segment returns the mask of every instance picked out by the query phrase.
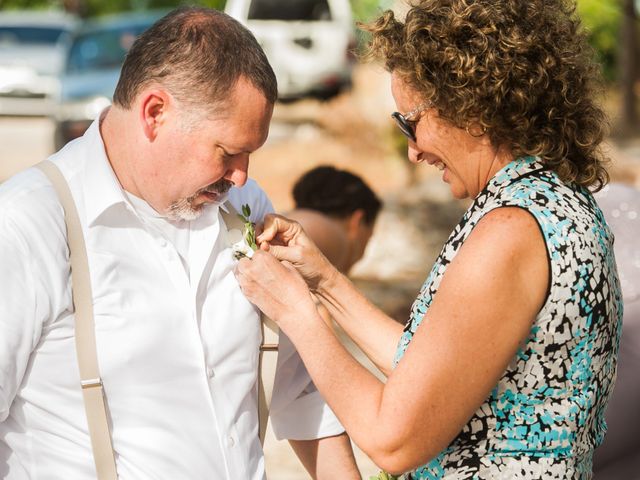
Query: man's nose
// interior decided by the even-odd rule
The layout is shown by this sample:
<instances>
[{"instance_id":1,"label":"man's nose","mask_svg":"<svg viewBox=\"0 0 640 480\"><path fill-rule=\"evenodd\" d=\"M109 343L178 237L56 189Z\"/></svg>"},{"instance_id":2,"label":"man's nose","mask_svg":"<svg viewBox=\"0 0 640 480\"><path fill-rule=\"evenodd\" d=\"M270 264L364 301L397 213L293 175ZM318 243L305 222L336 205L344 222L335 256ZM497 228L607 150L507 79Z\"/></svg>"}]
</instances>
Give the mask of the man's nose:
<instances>
[{"instance_id":1,"label":"man's nose","mask_svg":"<svg viewBox=\"0 0 640 480\"><path fill-rule=\"evenodd\" d=\"M236 155L233 160L230 164L224 178L232 182L235 186L239 187L243 186L246 182L248 178L249 154L244 154L240 155Z\"/></svg>"}]
</instances>

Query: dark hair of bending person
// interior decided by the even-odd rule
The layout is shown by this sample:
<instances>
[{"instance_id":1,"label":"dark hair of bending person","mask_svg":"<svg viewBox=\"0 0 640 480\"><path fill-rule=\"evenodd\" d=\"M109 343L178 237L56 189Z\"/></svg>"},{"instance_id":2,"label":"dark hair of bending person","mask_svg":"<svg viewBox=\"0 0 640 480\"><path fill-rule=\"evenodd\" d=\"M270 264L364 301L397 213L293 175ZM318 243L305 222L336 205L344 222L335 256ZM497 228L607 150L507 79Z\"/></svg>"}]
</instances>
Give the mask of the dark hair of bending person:
<instances>
[{"instance_id":1,"label":"dark hair of bending person","mask_svg":"<svg viewBox=\"0 0 640 480\"><path fill-rule=\"evenodd\" d=\"M319 166L302 175L295 184L293 190L295 209L286 215L299 222L329 260L341 271L346 273L362 257L373 232L374 225L383 204L370 187L358 176L348 171L329 166Z\"/></svg>"}]
</instances>

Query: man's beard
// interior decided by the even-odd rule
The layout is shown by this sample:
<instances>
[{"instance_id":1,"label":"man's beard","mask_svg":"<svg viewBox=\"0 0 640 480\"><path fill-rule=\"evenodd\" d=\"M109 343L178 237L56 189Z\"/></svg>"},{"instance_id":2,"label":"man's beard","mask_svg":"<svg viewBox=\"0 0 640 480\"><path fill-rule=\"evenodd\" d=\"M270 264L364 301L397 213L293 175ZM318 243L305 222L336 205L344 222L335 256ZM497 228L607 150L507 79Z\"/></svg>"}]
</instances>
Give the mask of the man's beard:
<instances>
[{"instance_id":1,"label":"man's beard","mask_svg":"<svg viewBox=\"0 0 640 480\"><path fill-rule=\"evenodd\" d=\"M205 202L198 204L194 204L195 200L203 193L213 193L220 197L227 193L234 184L230 181L225 179L220 179L214 183L198 191L194 195L179 199L169 205L167 212L167 217L172 220L184 220L189 221L197 219L202 213L204 208L209 202Z\"/></svg>"}]
</instances>

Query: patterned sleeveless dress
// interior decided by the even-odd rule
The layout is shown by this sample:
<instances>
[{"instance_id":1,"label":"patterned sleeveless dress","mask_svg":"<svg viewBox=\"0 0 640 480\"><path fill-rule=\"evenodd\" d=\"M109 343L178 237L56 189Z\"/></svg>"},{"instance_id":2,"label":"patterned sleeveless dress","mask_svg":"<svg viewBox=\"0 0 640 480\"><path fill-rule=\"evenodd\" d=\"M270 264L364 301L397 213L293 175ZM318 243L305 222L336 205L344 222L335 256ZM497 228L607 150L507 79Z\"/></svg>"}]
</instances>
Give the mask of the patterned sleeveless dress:
<instances>
[{"instance_id":1,"label":"patterned sleeveless dress","mask_svg":"<svg viewBox=\"0 0 640 480\"><path fill-rule=\"evenodd\" d=\"M589 191L560 181L555 173L547 169L534 157L525 157L512 162L499 171L474 201L446 242L415 302L397 350L395 364L399 362L428 309L448 266L474 227L484 215L496 208L507 206L525 208L537 221L546 243L550 264L550 287L546 302L536 318L525 345L518 352L489 396L454 440L436 459L405 476L414 480L519 479L591 479L593 449L602 442L606 429L603 414L614 383L622 314L622 299L612 246L613 237L600 210Z\"/></svg>"}]
</instances>

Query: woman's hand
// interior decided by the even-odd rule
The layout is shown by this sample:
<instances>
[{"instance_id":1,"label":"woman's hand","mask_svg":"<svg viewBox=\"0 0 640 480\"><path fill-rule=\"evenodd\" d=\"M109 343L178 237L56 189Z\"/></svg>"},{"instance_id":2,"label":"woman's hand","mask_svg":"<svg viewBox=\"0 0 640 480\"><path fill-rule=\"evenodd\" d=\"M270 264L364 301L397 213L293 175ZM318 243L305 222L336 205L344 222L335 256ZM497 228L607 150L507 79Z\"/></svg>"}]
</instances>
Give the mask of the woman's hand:
<instances>
[{"instance_id":1,"label":"woman's hand","mask_svg":"<svg viewBox=\"0 0 640 480\"><path fill-rule=\"evenodd\" d=\"M269 251L276 259L287 262L297 270L312 291L318 291L322 285L339 273L306 234L299 223L276 214L270 214L265 217L264 225L260 234L257 238L257 242L261 250Z\"/></svg>"},{"instance_id":2,"label":"woman's hand","mask_svg":"<svg viewBox=\"0 0 640 480\"><path fill-rule=\"evenodd\" d=\"M256 251L251 259L243 259L239 261L235 271L236 277L245 296L255 305L269 317L278 323L286 332L302 319L317 316L317 311L309 289L300 274L288 263L279 261L269 253L261 251Z\"/></svg>"}]
</instances>

